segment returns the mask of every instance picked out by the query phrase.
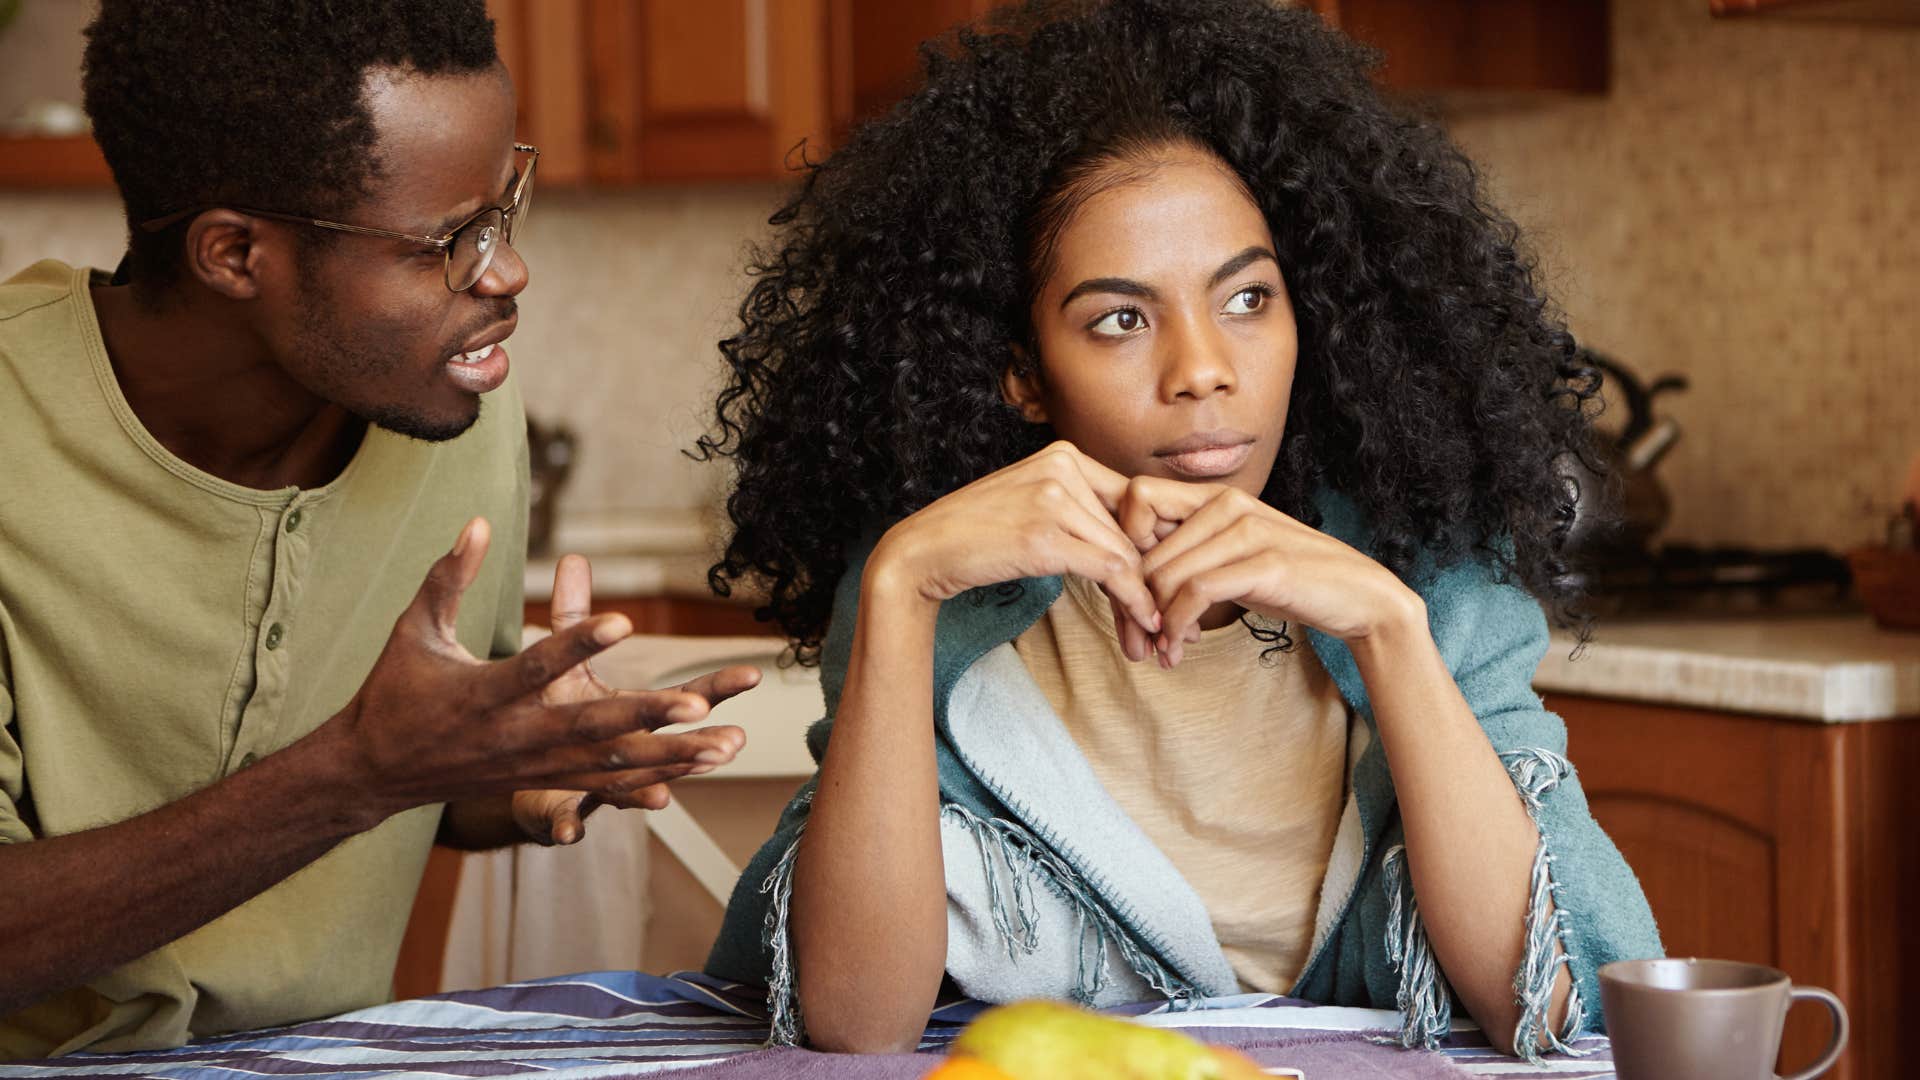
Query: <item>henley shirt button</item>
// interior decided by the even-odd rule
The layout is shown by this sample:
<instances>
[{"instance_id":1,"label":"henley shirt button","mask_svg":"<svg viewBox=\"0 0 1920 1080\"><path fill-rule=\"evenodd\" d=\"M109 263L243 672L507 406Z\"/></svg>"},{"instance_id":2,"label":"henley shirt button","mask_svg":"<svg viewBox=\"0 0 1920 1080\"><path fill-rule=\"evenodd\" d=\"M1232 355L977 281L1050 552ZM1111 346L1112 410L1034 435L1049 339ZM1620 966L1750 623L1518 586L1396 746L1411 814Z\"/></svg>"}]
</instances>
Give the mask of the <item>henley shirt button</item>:
<instances>
[{"instance_id":1,"label":"henley shirt button","mask_svg":"<svg viewBox=\"0 0 1920 1080\"><path fill-rule=\"evenodd\" d=\"M302 511L299 509L294 509L287 517L285 524L286 531L290 533L295 531L298 527L302 518Z\"/></svg>"},{"instance_id":2,"label":"henley shirt button","mask_svg":"<svg viewBox=\"0 0 1920 1080\"><path fill-rule=\"evenodd\" d=\"M281 624L275 623L269 627L264 644L269 651L277 649L283 637L283 628Z\"/></svg>"}]
</instances>

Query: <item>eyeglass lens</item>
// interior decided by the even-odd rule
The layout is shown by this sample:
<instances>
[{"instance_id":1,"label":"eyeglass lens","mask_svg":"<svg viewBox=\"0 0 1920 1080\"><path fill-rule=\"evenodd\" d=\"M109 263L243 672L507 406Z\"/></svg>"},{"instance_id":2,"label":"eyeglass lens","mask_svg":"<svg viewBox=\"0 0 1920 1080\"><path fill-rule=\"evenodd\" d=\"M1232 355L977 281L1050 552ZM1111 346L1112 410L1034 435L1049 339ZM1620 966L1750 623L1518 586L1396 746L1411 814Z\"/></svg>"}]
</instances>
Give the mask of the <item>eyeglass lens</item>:
<instances>
[{"instance_id":1,"label":"eyeglass lens","mask_svg":"<svg viewBox=\"0 0 1920 1080\"><path fill-rule=\"evenodd\" d=\"M497 209L481 214L456 234L448 251L446 270L447 286L455 292L465 291L479 281L490 265L496 249L502 241L511 243L524 225L532 196L533 164L530 160L523 182L519 186L518 199L510 216Z\"/></svg>"},{"instance_id":2,"label":"eyeglass lens","mask_svg":"<svg viewBox=\"0 0 1920 1080\"><path fill-rule=\"evenodd\" d=\"M492 260L495 250L504 239L503 213L496 209L481 214L457 233L448 251L447 269L447 285L455 291L463 291L477 282L484 274Z\"/></svg>"}]
</instances>

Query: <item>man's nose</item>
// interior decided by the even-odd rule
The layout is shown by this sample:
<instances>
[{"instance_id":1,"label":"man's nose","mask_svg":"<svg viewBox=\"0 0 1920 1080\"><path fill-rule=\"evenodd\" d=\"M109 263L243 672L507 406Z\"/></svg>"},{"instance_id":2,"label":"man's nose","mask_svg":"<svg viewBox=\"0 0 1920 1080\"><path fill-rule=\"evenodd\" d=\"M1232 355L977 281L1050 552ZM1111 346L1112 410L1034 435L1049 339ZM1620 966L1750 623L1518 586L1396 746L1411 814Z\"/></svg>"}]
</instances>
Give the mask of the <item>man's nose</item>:
<instances>
[{"instance_id":1,"label":"man's nose","mask_svg":"<svg viewBox=\"0 0 1920 1080\"><path fill-rule=\"evenodd\" d=\"M530 274L527 265L512 244L503 240L495 251L494 256L482 276L472 287L472 291L480 295L509 297L516 296L527 286Z\"/></svg>"}]
</instances>

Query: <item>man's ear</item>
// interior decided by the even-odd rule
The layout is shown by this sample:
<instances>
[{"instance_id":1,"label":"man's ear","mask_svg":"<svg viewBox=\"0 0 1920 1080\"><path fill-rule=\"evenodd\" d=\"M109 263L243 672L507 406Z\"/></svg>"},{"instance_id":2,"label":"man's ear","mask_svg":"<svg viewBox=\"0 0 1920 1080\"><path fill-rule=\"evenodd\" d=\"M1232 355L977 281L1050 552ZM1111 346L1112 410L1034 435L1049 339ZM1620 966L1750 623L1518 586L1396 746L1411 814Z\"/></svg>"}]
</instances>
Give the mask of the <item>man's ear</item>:
<instances>
[{"instance_id":1,"label":"man's ear","mask_svg":"<svg viewBox=\"0 0 1920 1080\"><path fill-rule=\"evenodd\" d=\"M1042 387L1038 366L1023 346L1017 344L1010 346L1012 361L1002 373L1001 386L1003 400L1018 410L1025 421L1036 424L1047 423L1049 419L1042 398Z\"/></svg>"},{"instance_id":2,"label":"man's ear","mask_svg":"<svg viewBox=\"0 0 1920 1080\"><path fill-rule=\"evenodd\" d=\"M229 209L213 209L199 215L188 225L184 254L188 271L199 282L219 295L236 300L254 299L260 291L259 273L261 258L259 220Z\"/></svg>"}]
</instances>

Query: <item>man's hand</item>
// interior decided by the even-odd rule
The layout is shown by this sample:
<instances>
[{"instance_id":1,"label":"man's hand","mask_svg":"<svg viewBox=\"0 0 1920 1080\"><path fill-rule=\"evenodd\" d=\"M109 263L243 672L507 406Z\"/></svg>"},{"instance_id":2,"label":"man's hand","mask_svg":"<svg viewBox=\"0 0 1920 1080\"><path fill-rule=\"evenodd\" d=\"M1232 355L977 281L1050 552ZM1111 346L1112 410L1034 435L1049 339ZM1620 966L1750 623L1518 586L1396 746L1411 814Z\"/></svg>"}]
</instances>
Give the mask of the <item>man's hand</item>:
<instances>
[{"instance_id":1,"label":"man's hand","mask_svg":"<svg viewBox=\"0 0 1920 1080\"><path fill-rule=\"evenodd\" d=\"M468 523L451 552L435 563L415 599L401 615L382 653L358 693L334 721L343 727L357 784L377 820L417 805L503 795L525 789L561 789L621 796L731 760L745 740L739 728L719 726L678 734L656 734L654 728L704 719L711 699L687 690L600 693L584 662L632 632L624 615L581 616L511 659L479 661L458 644L453 631L461 596L477 575L491 535L484 519Z\"/></svg>"},{"instance_id":2,"label":"man's hand","mask_svg":"<svg viewBox=\"0 0 1920 1080\"><path fill-rule=\"evenodd\" d=\"M671 798L665 781L627 790L612 788L592 791L540 789L515 792L512 799L513 820L527 837L541 844L572 844L584 837L584 819L600 805L655 810L665 807ZM557 564L551 604L551 629L556 635L587 620L591 614L591 571L587 559L569 554ZM601 680L585 660L549 683L540 696L544 703L558 706L611 699L630 692L616 690ZM709 708L760 683L760 670L742 665L722 669L686 683L676 689L703 699ZM698 775L715 769L715 764L700 764L687 771L687 775Z\"/></svg>"}]
</instances>

